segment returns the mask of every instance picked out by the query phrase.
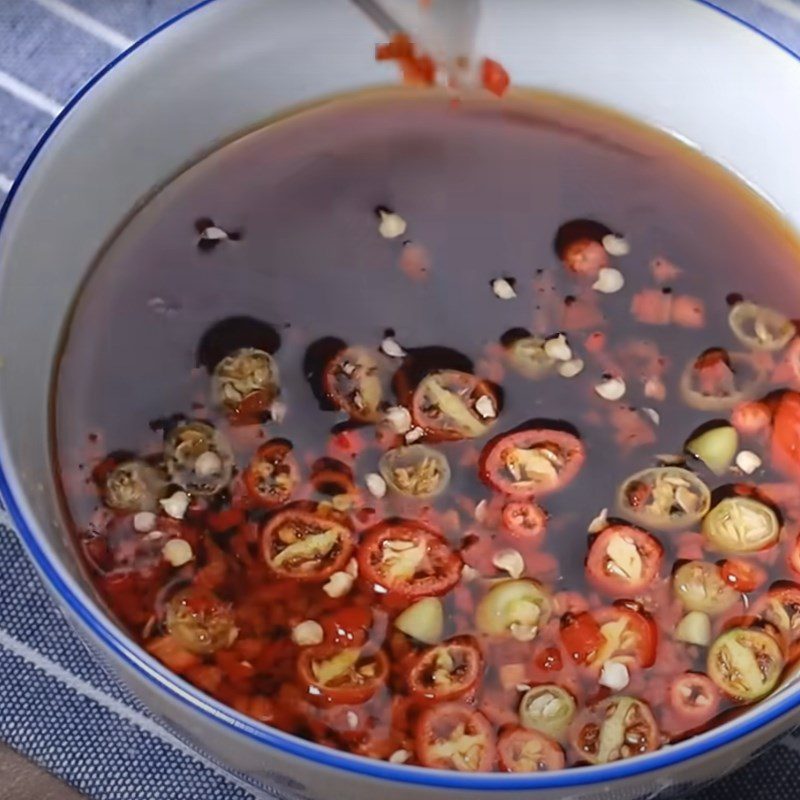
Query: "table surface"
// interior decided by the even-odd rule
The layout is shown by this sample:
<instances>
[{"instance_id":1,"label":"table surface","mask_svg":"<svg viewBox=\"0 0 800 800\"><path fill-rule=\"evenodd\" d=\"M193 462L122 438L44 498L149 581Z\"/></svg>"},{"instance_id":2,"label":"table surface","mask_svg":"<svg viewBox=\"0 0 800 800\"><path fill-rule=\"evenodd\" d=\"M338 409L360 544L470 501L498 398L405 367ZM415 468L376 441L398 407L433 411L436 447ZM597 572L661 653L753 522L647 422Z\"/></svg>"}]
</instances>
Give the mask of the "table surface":
<instances>
[{"instance_id":1,"label":"table surface","mask_svg":"<svg viewBox=\"0 0 800 800\"><path fill-rule=\"evenodd\" d=\"M62 782L12 750L0 745L0 786L2 786L2 796L7 800L80 800L83 796L69 787L65 786Z\"/></svg>"}]
</instances>

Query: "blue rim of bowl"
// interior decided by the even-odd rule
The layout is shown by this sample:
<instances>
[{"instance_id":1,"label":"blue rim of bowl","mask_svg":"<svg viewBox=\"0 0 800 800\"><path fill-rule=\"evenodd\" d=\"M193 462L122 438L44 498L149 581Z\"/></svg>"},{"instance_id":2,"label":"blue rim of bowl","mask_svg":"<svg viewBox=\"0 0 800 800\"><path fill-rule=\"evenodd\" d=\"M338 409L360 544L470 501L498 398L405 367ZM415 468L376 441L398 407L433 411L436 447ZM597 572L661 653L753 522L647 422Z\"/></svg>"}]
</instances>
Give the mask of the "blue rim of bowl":
<instances>
[{"instance_id":1,"label":"blue rim of bowl","mask_svg":"<svg viewBox=\"0 0 800 800\"><path fill-rule=\"evenodd\" d=\"M800 686L768 707L755 708L748 716L695 739L640 757L607 765L528 775L490 774L469 775L396 765L342 753L252 722L228 707L211 699L157 664L111 623L105 624L64 579L57 566L43 549L12 494L4 469L0 464L0 494L26 548L40 571L76 617L96 636L132 668L173 698L197 711L210 721L227 727L230 731L303 760L310 760L345 772L359 774L386 781L438 789L505 791L564 789L602 784L631 778L676 765L701 756L738 740L800 706ZM0 211L0 235L15 196L44 146L76 106L106 74L157 35L218 0L203 0L161 24L111 61L77 92L43 135L21 169ZM692 0L740 24L799 61L800 56L778 40L746 20L708 0Z\"/></svg>"}]
</instances>

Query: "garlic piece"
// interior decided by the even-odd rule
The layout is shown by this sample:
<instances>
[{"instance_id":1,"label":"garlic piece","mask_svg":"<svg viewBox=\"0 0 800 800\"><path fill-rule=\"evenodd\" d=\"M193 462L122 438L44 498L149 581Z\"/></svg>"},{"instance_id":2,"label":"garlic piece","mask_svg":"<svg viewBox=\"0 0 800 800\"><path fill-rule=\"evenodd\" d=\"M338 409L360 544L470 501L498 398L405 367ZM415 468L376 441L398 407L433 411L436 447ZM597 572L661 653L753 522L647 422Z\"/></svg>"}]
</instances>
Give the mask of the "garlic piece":
<instances>
[{"instance_id":1,"label":"garlic piece","mask_svg":"<svg viewBox=\"0 0 800 800\"><path fill-rule=\"evenodd\" d=\"M292 641L299 646L314 646L322 643L324 639L324 632L322 626L317 622L313 620L305 620L294 627L291 634Z\"/></svg>"},{"instance_id":2,"label":"garlic piece","mask_svg":"<svg viewBox=\"0 0 800 800\"><path fill-rule=\"evenodd\" d=\"M572 358L572 351L564 334L562 333L554 337L547 339L544 344L543 348L547 356L556 361L563 362L569 362Z\"/></svg>"},{"instance_id":3,"label":"garlic piece","mask_svg":"<svg viewBox=\"0 0 800 800\"><path fill-rule=\"evenodd\" d=\"M353 506L353 498L351 495L342 493L334 496L333 497L331 502L334 509L341 512L346 512Z\"/></svg>"},{"instance_id":4,"label":"garlic piece","mask_svg":"<svg viewBox=\"0 0 800 800\"><path fill-rule=\"evenodd\" d=\"M494 419L498 415L493 401L491 397L487 395L483 395L475 402L475 409L483 419Z\"/></svg>"},{"instance_id":5,"label":"garlic piece","mask_svg":"<svg viewBox=\"0 0 800 800\"><path fill-rule=\"evenodd\" d=\"M402 406L393 406L387 409L385 416L386 421L391 425L398 434L405 434L412 428L412 419L408 409Z\"/></svg>"},{"instance_id":6,"label":"garlic piece","mask_svg":"<svg viewBox=\"0 0 800 800\"><path fill-rule=\"evenodd\" d=\"M625 395L626 389L626 385L622 378L616 377L607 377L600 383L595 386L594 389L597 395L604 399L612 402L620 399Z\"/></svg>"},{"instance_id":7,"label":"garlic piece","mask_svg":"<svg viewBox=\"0 0 800 800\"><path fill-rule=\"evenodd\" d=\"M462 579L466 582L472 582L480 577L479 571L472 567L466 564L464 564L462 568L461 575Z\"/></svg>"},{"instance_id":8,"label":"garlic piece","mask_svg":"<svg viewBox=\"0 0 800 800\"><path fill-rule=\"evenodd\" d=\"M212 225L207 227L201 232L200 237L201 240L214 241L222 241L230 238L228 233L224 230L214 225Z\"/></svg>"},{"instance_id":9,"label":"garlic piece","mask_svg":"<svg viewBox=\"0 0 800 800\"><path fill-rule=\"evenodd\" d=\"M596 291L605 294L612 294L620 291L625 286L625 280L623 274L615 268L611 267L600 268L597 279L591 287Z\"/></svg>"},{"instance_id":10,"label":"garlic piece","mask_svg":"<svg viewBox=\"0 0 800 800\"><path fill-rule=\"evenodd\" d=\"M646 415L656 426L660 425L660 415L658 411L652 408L648 407L641 408L642 413Z\"/></svg>"},{"instance_id":11,"label":"garlic piece","mask_svg":"<svg viewBox=\"0 0 800 800\"><path fill-rule=\"evenodd\" d=\"M612 537L608 544L606 551L609 561L606 568L618 575L637 580L641 577L643 569L642 558L634 541L623 533Z\"/></svg>"},{"instance_id":12,"label":"garlic piece","mask_svg":"<svg viewBox=\"0 0 800 800\"><path fill-rule=\"evenodd\" d=\"M323 587L323 591L331 598L338 598L343 597L349 593L353 586L355 577L346 571L340 571L332 574L327 582Z\"/></svg>"},{"instance_id":13,"label":"garlic piece","mask_svg":"<svg viewBox=\"0 0 800 800\"><path fill-rule=\"evenodd\" d=\"M598 533L608 527L608 508L603 508L599 514L592 520L587 529L587 533L593 534Z\"/></svg>"},{"instance_id":14,"label":"garlic piece","mask_svg":"<svg viewBox=\"0 0 800 800\"><path fill-rule=\"evenodd\" d=\"M483 499L477 503L474 510L474 517L476 521L481 522L485 522L487 517L488 507L488 501L485 499Z\"/></svg>"},{"instance_id":15,"label":"garlic piece","mask_svg":"<svg viewBox=\"0 0 800 800\"><path fill-rule=\"evenodd\" d=\"M394 626L402 632L426 644L433 645L441 641L443 634L445 622L444 617L444 611L441 601L435 597L428 597L418 601L400 613L394 622Z\"/></svg>"},{"instance_id":16,"label":"garlic piece","mask_svg":"<svg viewBox=\"0 0 800 800\"><path fill-rule=\"evenodd\" d=\"M353 730L357 729L359 724L359 719L358 715L355 711L349 710L346 713L346 721L349 728Z\"/></svg>"},{"instance_id":17,"label":"garlic piece","mask_svg":"<svg viewBox=\"0 0 800 800\"><path fill-rule=\"evenodd\" d=\"M646 397L653 400L662 401L666 398L666 388L662 380L657 377L649 377L644 384L644 393Z\"/></svg>"},{"instance_id":18,"label":"garlic piece","mask_svg":"<svg viewBox=\"0 0 800 800\"><path fill-rule=\"evenodd\" d=\"M614 691L621 691L627 686L630 680L630 674L625 664L612 660L605 662L602 667L598 683Z\"/></svg>"},{"instance_id":19,"label":"garlic piece","mask_svg":"<svg viewBox=\"0 0 800 800\"><path fill-rule=\"evenodd\" d=\"M511 282L504 278L497 278L492 281L492 290L496 297L503 300L510 300L516 298L517 294Z\"/></svg>"},{"instance_id":20,"label":"garlic piece","mask_svg":"<svg viewBox=\"0 0 800 800\"><path fill-rule=\"evenodd\" d=\"M493 557L492 562L495 567L507 573L511 578L516 579L522 576L525 570L525 565L524 560L520 552L514 549L509 548L498 551Z\"/></svg>"},{"instance_id":21,"label":"garlic piece","mask_svg":"<svg viewBox=\"0 0 800 800\"><path fill-rule=\"evenodd\" d=\"M390 336L386 336L383 340L380 347L381 351L388 356L394 358L404 358L406 355L406 351L399 345L395 339Z\"/></svg>"},{"instance_id":22,"label":"garlic piece","mask_svg":"<svg viewBox=\"0 0 800 800\"><path fill-rule=\"evenodd\" d=\"M410 751L403 749L398 749L391 754L388 759L389 762L395 764L404 764L410 759L412 755Z\"/></svg>"},{"instance_id":23,"label":"garlic piece","mask_svg":"<svg viewBox=\"0 0 800 800\"><path fill-rule=\"evenodd\" d=\"M422 428L415 426L408 431L405 436L405 440L406 444L411 444L416 442L420 440L424 435L424 431Z\"/></svg>"},{"instance_id":24,"label":"garlic piece","mask_svg":"<svg viewBox=\"0 0 800 800\"><path fill-rule=\"evenodd\" d=\"M704 647L710 644L712 637L712 627L710 618L706 613L699 611L691 611L684 617L680 621L675 629L675 638L679 641Z\"/></svg>"},{"instance_id":25,"label":"garlic piece","mask_svg":"<svg viewBox=\"0 0 800 800\"><path fill-rule=\"evenodd\" d=\"M359 571L358 562L355 558L351 558L345 567L345 572L350 575L354 578L358 577Z\"/></svg>"},{"instance_id":26,"label":"garlic piece","mask_svg":"<svg viewBox=\"0 0 800 800\"><path fill-rule=\"evenodd\" d=\"M738 453L735 460L736 466L745 474L750 475L762 466L762 459L755 453L751 451L743 450Z\"/></svg>"},{"instance_id":27,"label":"garlic piece","mask_svg":"<svg viewBox=\"0 0 800 800\"><path fill-rule=\"evenodd\" d=\"M193 560L194 554L191 545L186 541L182 539L172 539L165 544L162 550L162 555L166 561L176 568L184 565Z\"/></svg>"},{"instance_id":28,"label":"garlic piece","mask_svg":"<svg viewBox=\"0 0 800 800\"><path fill-rule=\"evenodd\" d=\"M274 400L270 407L269 411L271 419L276 423L280 423L284 421L288 411L288 407L286 403L280 400Z\"/></svg>"},{"instance_id":29,"label":"garlic piece","mask_svg":"<svg viewBox=\"0 0 800 800\"><path fill-rule=\"evenodd\" d=\"M133 519L133 526L136 531L142 533L148 533L156 529L157 518L155 514L151 512L138 512Z\"/></svg>"},{"instance_id":30,"label":"garlic piece","mask_svg":"<svg viewBox=\"0 0 800 800\"><path fill-rule=\"evenodd\" d=\"M183 491L177 491L169 497L159 501L161 506L168 515L174 519L183 519L190 502L188 494Z\"/></svg>"},{"instance_id":31,"label":"garlic piece","mask_svg":"<svg viewBox=\"0 0 800 800\"><path fill-rule=\"evenodd\" d=\"M399 215L385 209L379 209L378 212L380 219L379 228L379 232L382 237L388 239L393 239L403 235L407 229L407 222Z\"/></svg>"},{"instance_id":32,"label":"garlic piece","mask_svg":"<svg viewBox=\"0 0 800 800\"><path fill-rule=\"evenodd\" d=\"M577 376L583 371L585 364L581 358L574 358L567 361L559 363L556 368L559 375L565 378L572 378Z\"/></svg>"},{"instance_id":33,"label":"garlic piece","mask_svg":"<svg viewBox=\"0 0 800 800\"><path fill-rule=\"evenodd\" d=\"M194 471L197 476L203 478L211 477L220 473L223 466L222 461L216 453L210 450L207 450L199 455L194 464Z\"/></svg>"},{"instance_id":34,"label":"garlic piece","mask_svg":"<svg viewBox=\"0 0 800 800\"><path fill-rule=\"evenodd\" d=\"M628 255L631 250L629 242L623 237L612 233L603 237L602 244L608 254L615 257L620 257Z\"/></svg>"},{"instance_id":35,"label":"garlic piece","mask_svg":"<svg viewBox=\"0 0 800 800\"><path fill-rule=\"evenodd\" d=\"M538 633L538 626L527 625L520 623L514 623L510 626L509 631L514 639L520 642L529 642L534 640Z\"/></svg>"},{"instance_id":36,"label":"garlic piece","mask_svg":"<svg viewBox=\"0 0 800 800\"><path fill-rule=\"evenodd\" d=\"M385 497L387 490L387 484L383 477L377 473L368 473L365 478L365 483L368 490L373 496L379 499Z\"/></svg>"}]
</instances>

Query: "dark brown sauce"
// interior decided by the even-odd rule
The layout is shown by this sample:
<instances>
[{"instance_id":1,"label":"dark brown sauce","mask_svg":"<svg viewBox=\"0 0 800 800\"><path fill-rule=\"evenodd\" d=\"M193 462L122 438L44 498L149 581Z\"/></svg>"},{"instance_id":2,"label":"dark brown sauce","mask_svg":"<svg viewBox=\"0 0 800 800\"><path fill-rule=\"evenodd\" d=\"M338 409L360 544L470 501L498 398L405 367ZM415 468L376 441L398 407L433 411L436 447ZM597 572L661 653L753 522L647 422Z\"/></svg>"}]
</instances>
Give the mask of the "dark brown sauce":
<instances>
[{"instance_id":1,"label":"dark brown sauce","mask_svg":"<svg viewBox=\"0 0 800 800\"><path fill-rule=\"evenodd\" d=\"M627 280L623 292L597 297L610 347L641 340L656 341L670 362L663 378L670 390L652 446L621 451L609 426L591 421L591 410L608 408L592 392L603 371L590 362L579 378L530 381L507 368L502 378L503 406L494 434L542 417L579 431L588 453L586 466L567 489L544 500L552 521L545 548L559 558L560 572L553 588L585 590L583 567L589 521L604 507L612 506L618 485L627 475L653 464L653 454L678 452L689 433L715 415L689 409L680 399L677 384L682 367L710 344L738 349L726 321L730 299L744 297L796 317L800 301L800 248L776 214L758 197L722 169L676 141L612 115L567 101L539 95L507 105L465 105L454 109L440 99L380 99L337 102L257 131L213 154L168 186L135 216L102 257L77 302L65 340L54 389L55 468L62 476L79 475L79 466L116 450L159 453L164 429L173 415L202 416L229 430L208 396L208 372L232 348L253 345L276 355L288 414L283 424L266 424L264 438L285 437L308 464L323 456L330 431L347 420L332 409L318 386L323 365L344 343L377 349L388 328L409 354L395 380L412 387L431 369L479 370L488 346L510 343L534 329L542 293L555 292L569 307L578 289L556 255L577 237L597 241L611 231L623 232L633 251L617 261ZM633 293L655 285L647 264L656 257L668 258L684 270L671 289L703 299L708 323L702 330L641 325L628 313ZM489 495L473 469L458 466L475 442L442 444L453 468L452 493L435 503L449 509L456 493L478 500ZM79 531L86 528L100 502L95 492L64 482L67 511ZM433 256L423 281L412 280L398 265L406 241L422 244ZM393 241L379 237L375 209L395 210L409 222L406 235ZM212 220L223 221L236 236L199 250L197 232ZM493 295L490 282L501 275L513 279L518 298L504 302ZM654 405L633 382L622 404L637 408ZM379 453L371 451L358 461L355 479L375 470ZM579 352L592 329L569 336ZM474 523L462 512L460 540Z\"/></svg>"}]
</instances>

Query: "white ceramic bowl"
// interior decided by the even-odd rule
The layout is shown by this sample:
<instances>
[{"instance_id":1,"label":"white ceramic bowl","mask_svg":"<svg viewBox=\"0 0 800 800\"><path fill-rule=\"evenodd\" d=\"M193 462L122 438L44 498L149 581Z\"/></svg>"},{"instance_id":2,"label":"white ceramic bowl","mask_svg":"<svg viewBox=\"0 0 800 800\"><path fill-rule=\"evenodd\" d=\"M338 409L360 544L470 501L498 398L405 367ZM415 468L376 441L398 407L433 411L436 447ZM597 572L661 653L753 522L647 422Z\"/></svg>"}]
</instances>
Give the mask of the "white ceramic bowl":
<instances>
[{"instance_id":1,"label":"white ceramic bowl","mask_svg":"<svg viewBox=\"0 0 800 800\"><path fill-rule=\"evenodd\" d=\"M675 797L738 766L758 748L799 720L800 686L792 684L734 721L686 742L634 760L597 767L541 775L467 775L409 768L361 759L314 745L257 724L212 700L174 676L125 637L92 596L64 535L50 468L48 397L51 366L67 311L96 252L135 205L199 154L283 109L333 93L395 80L393 68L373 62L373 47L380 34L345 0L208 0L133 47L80 92L40 143L7 201L0 220L0 452L0 490L29 553L68 616L96 651L151 710L198 748L258 786L272 785L290 797L404 800L457 793L464 800L498 794L508 798ZM518 82L578 96L621 110L682 137L740 174L800 226L800 63L778 45L702 0L487 0L480 50L497 55Z\"/></svg>"}]
</instances>

